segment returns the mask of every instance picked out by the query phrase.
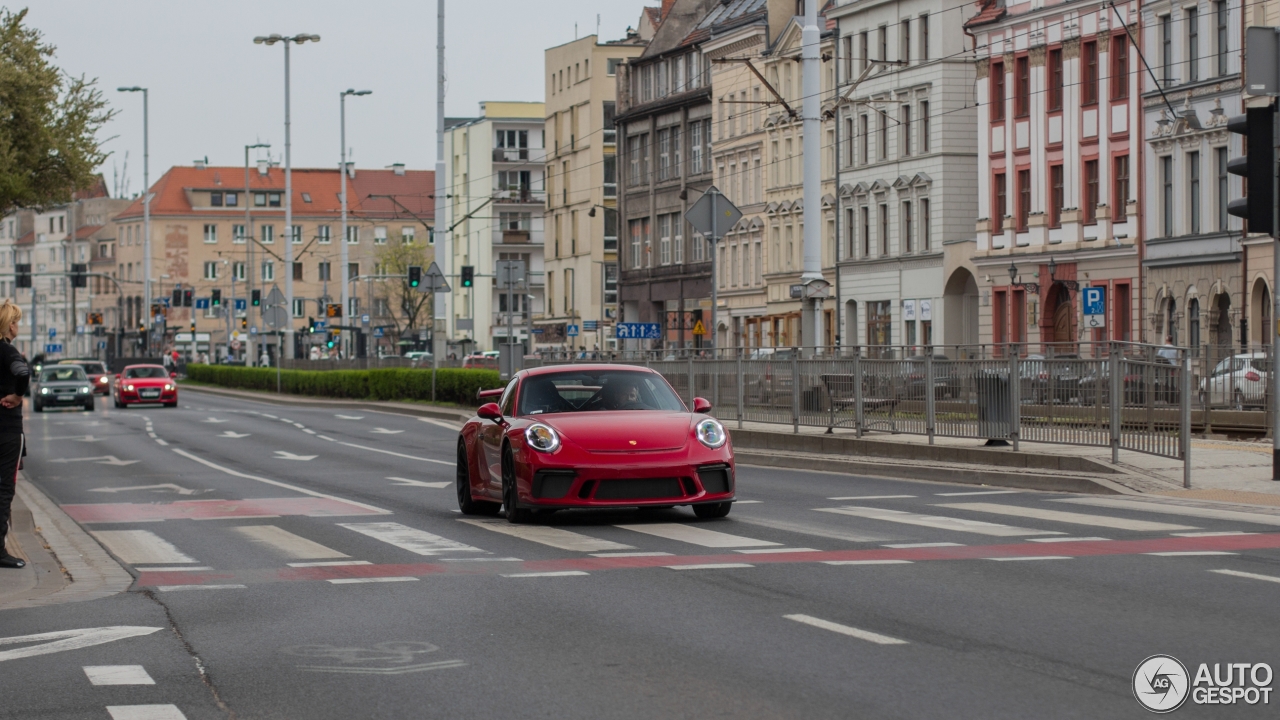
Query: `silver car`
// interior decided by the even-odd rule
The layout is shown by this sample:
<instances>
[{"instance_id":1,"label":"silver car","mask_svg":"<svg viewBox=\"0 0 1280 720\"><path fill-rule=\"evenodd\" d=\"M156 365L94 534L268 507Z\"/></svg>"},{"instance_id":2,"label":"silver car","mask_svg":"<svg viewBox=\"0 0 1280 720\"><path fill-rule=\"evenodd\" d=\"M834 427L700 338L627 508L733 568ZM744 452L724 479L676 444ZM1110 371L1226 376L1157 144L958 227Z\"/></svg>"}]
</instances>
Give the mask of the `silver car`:
<instances>
[{"instance_id":1,"label":"silver car","mask_svg":"<svg viewBox=\"0 0 1280 720\"><path fill-rule=\"evenodd\" d=\"M33 411L39 413L47 408L58 407L75 407L91 412L94 408L93 386L82 367L77 365L46 365L38 373L31 389Z\"/></svg>"}]
</instances>

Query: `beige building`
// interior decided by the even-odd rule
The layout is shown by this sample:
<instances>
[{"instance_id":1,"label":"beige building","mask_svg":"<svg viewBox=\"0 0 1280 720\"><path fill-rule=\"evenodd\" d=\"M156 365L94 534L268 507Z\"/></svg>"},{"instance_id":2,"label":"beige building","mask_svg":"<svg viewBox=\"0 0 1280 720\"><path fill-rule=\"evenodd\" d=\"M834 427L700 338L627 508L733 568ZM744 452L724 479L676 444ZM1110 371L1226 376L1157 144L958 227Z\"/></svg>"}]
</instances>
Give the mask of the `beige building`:
<instances>
[{"instance_id":1,"label":"beige building","mask_svg":"<svg viewBox=\"0 0 1280 720\"><path fill-rule=\"evenodd\" d=\"M617 133L614 124L617 66L644 51L645 44L637 37L602 43L593 35L545 51L546 74L547 201L545 263L547 295L546 322L551 325L578 325L579 335L564 337L567 347L604 348L615 345L610 327L617 318L618 289ZM586 329L589 322L597 329Z\"/></svg>"}]
</instances>

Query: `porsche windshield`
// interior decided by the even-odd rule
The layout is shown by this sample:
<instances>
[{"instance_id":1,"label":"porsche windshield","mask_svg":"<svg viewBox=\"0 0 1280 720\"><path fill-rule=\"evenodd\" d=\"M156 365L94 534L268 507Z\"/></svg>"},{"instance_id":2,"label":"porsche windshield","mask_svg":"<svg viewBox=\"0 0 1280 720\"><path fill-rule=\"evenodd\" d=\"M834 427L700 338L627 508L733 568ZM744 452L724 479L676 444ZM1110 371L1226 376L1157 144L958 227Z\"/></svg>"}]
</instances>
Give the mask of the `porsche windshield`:
<instances>
[{"instance_id":1,"label":"porsche windshield","mask_svg":"<svg viewBox=\"0 0 1280 720\"><path fill-rule=\"evenodd\" d=\"M141 367L133 367L126 369L124 376L129 379L160 379L169 377L167 371L162 367L139 366Z\"/></svg>"},{"instance_id":2,"label":"porsche windshield","mask_svg":"<svg viewBox=\"0 0 1280 720\"><path fill-rule=\"evenodd\" d=\"M661 377L652 373L621 370L597 372L567 371L560 373L534 375L525 379L520 389L518 414L525 415L570 412L629 410L654 410L684 412L686 407Z\"/></svg>"}]
</instances>

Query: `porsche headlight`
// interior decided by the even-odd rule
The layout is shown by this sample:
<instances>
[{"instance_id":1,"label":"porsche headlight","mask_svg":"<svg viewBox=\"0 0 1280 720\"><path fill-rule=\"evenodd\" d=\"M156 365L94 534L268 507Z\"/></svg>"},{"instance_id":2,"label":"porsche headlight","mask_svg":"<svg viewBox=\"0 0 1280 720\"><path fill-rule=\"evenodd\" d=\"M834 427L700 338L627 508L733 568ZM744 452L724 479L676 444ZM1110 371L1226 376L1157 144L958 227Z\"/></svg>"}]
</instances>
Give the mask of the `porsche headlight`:
<instances>
[{"instance_id":1,"label":"porsche headlight","mask_svg":"<svg viewBox=\"0 0 1280 720\"><path fill-rule=\"evenodd\" d=\"M552 453L560 447L560 438L554 429L544 424L537 423L528 427L525 432L526 440L531 447L541 452Z\"/></svg>"},{"instance_id":2,"label":"porsche headlight","mask_svg":"<svg viewBox=\"0 0 1280 720\"><path fill-rule=\"evenodd\" d=\"M40 394L45 395L49 394L49 389L47 388L41 388L40 390Z\"/></svg>"},{"instance_id":3,"label":"porsche headlight","mask_svg":"<svg viewBox=\"0 0 1280 720\"><path fill-rule=\"evenodd\" d=\"M695 431L699 441L709 448L714 449L722 447L727 442L727 434L721 423L714 419L708 418L699 422L696 426Z\"/></svg>"}]
</instances>

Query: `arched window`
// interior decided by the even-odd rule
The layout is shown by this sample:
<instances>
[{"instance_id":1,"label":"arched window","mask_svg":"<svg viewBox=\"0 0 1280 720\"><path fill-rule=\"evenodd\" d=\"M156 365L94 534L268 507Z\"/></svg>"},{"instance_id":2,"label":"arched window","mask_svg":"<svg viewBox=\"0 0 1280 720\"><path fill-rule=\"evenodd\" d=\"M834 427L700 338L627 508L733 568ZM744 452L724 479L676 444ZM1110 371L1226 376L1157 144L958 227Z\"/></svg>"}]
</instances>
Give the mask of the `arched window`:
<instances>
[{"instance_id":1,"label":"arched window","mask_svg":"<svg viewBox=\"0 0 1280 720\"><path fill-rule=\"evenodd\" d=\"M1188 330L1188 346L1192 348L1193 354L1200 343L1200 322L1199 303L1198 299L1194 298L1188 302L1187 308Z\"/></svg>"}]
</instances>

